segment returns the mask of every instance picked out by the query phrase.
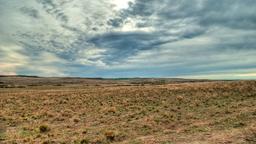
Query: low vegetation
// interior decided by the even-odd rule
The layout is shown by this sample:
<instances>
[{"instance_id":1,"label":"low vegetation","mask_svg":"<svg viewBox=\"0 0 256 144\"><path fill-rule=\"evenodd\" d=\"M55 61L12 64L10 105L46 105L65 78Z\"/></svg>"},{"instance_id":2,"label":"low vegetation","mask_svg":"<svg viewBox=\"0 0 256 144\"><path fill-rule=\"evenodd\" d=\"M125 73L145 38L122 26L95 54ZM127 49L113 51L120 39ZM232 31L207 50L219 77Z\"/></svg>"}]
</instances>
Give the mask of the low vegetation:
<instances>
[{"instance_id":1,"label":"low vegetation","mask_svg":"<svg viewBox=\"0 0 256 144\"><path fill-rule=\"evenodd\" d=\"M256 81L214 81L212 82L187 82L181 83L145 84L141 85L128 83L118 84L101 84L93 85L77 84L43 85L18 87L12 88L0 88L0 143L7 144L17 143L40 144L106 144L114 143L127 144L148 144L211 143L256 143Z\"/></svg>"}]
</instances>

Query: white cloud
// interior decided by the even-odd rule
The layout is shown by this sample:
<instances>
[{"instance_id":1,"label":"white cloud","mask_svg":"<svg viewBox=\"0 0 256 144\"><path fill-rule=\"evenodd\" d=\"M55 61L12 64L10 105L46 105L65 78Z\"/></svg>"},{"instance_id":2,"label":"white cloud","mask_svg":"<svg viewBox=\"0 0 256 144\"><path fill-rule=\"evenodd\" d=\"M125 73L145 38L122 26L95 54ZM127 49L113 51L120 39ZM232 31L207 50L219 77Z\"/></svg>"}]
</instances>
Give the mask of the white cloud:
<instances>
[{"instance_id":1,"label":"white cloud","mask_svg":"<svg viewBox=\"0 0 256 144\"><path fill-rule=\"evenodd\" d=\"M156 29L155 28L151 26L145 27L138 27L137 24L141 23L139 22L144 22L140 19L142 18L127 18L122 26L119 28L114 29L113 31L130 32L135 32L133 31L142 32L152 32Z\"/></svg>"},{"instance_id":2,"label":"white cloud","mask_svg":"<svg viewBox=\"0 0 256 144\"><path fill-rule=\"evenodd\" d=\"M119 10L128 8L129 4L129 2L134 3L135 0L109 0L109 2L113 4L115 7L114 8L115 10Z\"/></svg>"},{"instance_id":3,"label":"white cloud","mask_svg":"<svg viewBox=\"0 0 256 144\"><path fill-rule=\"evenodd\" d=\"M104 54L106 51L106 49L102 49L94 47L90 47L92 48L83 49L85 50L80 50L78 53L78 57L76 62L80 64L90 66L105 67L108 65L103 62Z\"/></svg>"},{"instance_id":4,"label":"white cloud","mask_svg":"<svg viewBox=\"0 0 256 144\"><path fill-rule=\"evenodd\" d=\"M51 53L45 52L43 52L37 55L32 56L30 55L26 55L24 50L25 49L20 46L14 45L0 45L0 74L9 74L7 75L13 74L11 75L16 74L20 72L21 71L25 71L29 74L33 75L48 76L63 76L64 74L64 69L58 66L59 65L64 65L66 64L65 60L59 58L55 55Z\"/></svg>"},{"instance_id":5,"label":"white cloud","mask_svg":"<svg viewBox=\"0 0 256 144\"><path fill-rule=\"evenodd\" d=\"M14 74L19 68L27 64L28 58L28 57L21 54L20 52L22 49L23 48L16 45L11 45L11 44L9 45L0 45L0 72L3 73L10 73Z\"/></svg>"}]
</instances>

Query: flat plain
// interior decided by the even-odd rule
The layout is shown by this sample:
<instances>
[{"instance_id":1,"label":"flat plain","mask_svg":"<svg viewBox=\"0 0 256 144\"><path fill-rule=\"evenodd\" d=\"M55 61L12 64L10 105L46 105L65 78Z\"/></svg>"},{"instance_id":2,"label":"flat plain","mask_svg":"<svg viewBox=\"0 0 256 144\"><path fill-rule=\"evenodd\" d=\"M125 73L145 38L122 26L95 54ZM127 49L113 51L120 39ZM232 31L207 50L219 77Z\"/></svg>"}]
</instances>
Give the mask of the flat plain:
<instances>
[{"instance_id":1,"label":"flat plain","mask_svg":"<svg viewBox=\"0 0 256 144\"><path fill-rule=\"evenodd\" d=\"M224 144L233 143L256 144L256 81L218 81L196 80L168 79L91 79L69 78L49 78L27 77L0 77L0 144L7 144L98 144L107 144L111 143L122 144L213 144L217 143Z\"/></svg>"}]
</instances>

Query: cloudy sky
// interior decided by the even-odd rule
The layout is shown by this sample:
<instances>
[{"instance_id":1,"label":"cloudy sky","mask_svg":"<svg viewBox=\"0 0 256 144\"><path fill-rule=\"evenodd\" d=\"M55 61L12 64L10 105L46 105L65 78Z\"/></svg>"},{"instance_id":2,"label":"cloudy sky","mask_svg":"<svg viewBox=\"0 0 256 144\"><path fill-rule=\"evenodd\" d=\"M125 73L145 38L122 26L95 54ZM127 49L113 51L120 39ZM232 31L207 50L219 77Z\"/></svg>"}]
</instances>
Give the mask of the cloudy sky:
<instances>
[{"instance_id":1,"label":"cloudy sky","mask_svg":"<svg viewBox=\"0 0 256 144\"><path fill-rule=\"evenodd\" d=\"M0 74L17 74L47 76L71 76L94 77L174 77L197 78L230 79L256 79L256 0L250 0L137 0L0 0Z\"/></svg>"}]
</instances>

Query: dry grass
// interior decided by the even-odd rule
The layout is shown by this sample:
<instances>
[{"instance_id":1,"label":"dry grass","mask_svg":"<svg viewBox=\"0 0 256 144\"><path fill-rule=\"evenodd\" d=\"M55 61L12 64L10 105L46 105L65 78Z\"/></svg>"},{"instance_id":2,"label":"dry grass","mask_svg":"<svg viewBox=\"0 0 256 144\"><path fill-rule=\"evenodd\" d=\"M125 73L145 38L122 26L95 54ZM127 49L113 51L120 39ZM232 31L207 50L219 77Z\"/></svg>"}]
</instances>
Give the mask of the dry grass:
<instances>
[{"instance_id":1,"label":"dry grass","mask_svg":"<svg viewBox=\"0 0 256 144\"><path fill-rule=\"evenodd\" d=\"M236 82L211 82L185 83L154 85L132 85L128 86L104 85L55 85L29 86L17 88L0 88L0 143L7 144L21 143L68 144L72 143L77 144L99 144L118 143L137 144L144 143L148 144L199 143L256 143L256 81L238 81Z\"/></svg>"}]
</instances>

